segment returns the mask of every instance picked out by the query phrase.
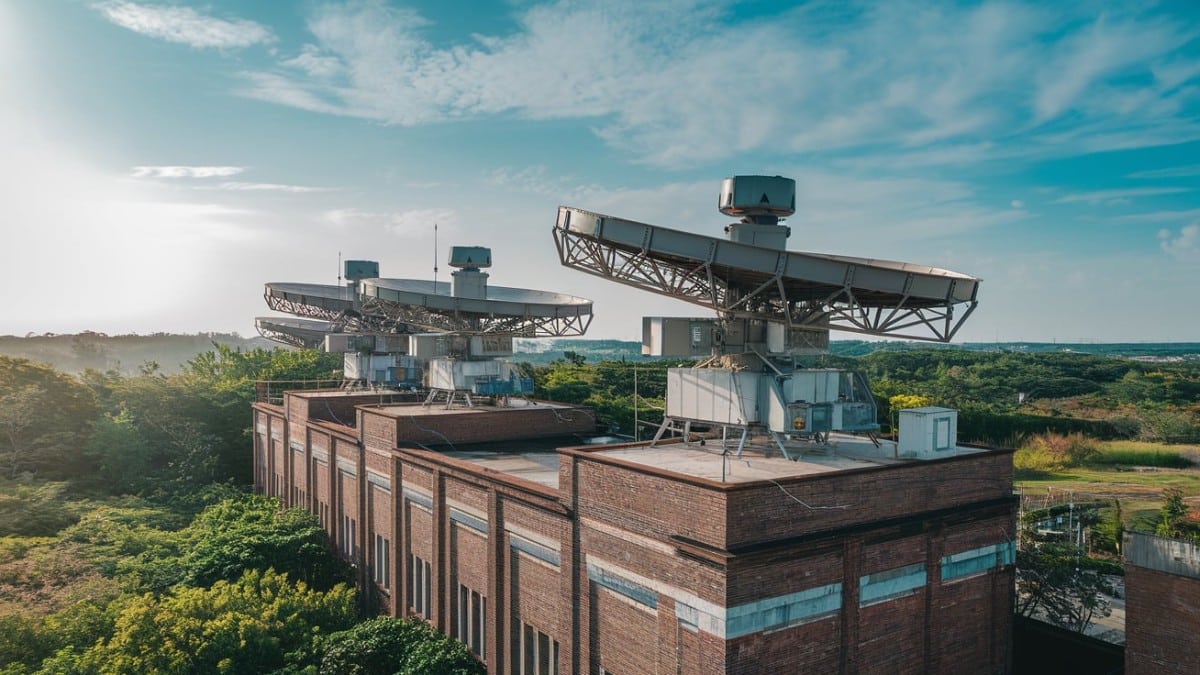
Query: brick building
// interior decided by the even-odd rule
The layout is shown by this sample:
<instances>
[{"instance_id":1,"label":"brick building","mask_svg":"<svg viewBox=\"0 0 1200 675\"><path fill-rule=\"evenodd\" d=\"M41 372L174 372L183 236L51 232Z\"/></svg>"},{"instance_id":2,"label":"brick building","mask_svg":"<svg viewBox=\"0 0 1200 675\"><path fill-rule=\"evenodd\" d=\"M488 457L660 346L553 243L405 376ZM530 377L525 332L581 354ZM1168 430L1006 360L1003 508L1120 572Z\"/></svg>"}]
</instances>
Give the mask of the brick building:
<instances>
[{"instance_id":1,"label":"brick building","mask_svg":"<svg viewBox=\"0 0 1200 675\"><path fill-rule=\"evenodd\" d=\"M1125 671L1129 675L1186 673L1190 674L1200 672L1200 643L1197 639L1197 629L1200 625L1200 547L1190 542L1161 538L1141 533L1126 533L1124 541L1126 614Z\"/></svg>"},{"instance_id":2,"label":"brick building","mask_svg":"<svg viewBox=\"0 0 1200 675\"><path fill-rule=\"evenodd\" d=\"M589 445L582 442L596 427L589 409L544 403L508 408L431 408L341 392L288 392L282 405L254 404L255 487L318 514L339 550L357 565L363 587L392 615L419 615L469 645L493 673L641 675L647 673L1005 673L1010 671L1015 513L1010 452L959 446L935 460L897 460L890 449L845 438L833 449L787 461L772 447L749 444L741 456L720 454L721 443Z\"/></svg>"}]
</instances>

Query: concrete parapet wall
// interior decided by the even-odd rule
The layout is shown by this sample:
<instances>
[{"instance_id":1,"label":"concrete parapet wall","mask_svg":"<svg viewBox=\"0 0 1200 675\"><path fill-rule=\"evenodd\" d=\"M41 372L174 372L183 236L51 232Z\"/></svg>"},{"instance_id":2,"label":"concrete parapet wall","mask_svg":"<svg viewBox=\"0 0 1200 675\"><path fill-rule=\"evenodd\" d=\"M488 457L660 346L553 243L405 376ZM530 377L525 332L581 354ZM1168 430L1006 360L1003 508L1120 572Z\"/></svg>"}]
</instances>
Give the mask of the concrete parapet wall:
<instances>
[{"instance_id":1,"label":"concrete parapet wall","mask_svg":"<svg viewBox=\"0 0 1200 675\"><path fill-rule=\"evenodd\" d=\"M1189 542L1136 533L1126 533L1125 538L1125 556L1128 563L1136 566L1200 580L1200 546Z\"/></svg>"}]
</instances>

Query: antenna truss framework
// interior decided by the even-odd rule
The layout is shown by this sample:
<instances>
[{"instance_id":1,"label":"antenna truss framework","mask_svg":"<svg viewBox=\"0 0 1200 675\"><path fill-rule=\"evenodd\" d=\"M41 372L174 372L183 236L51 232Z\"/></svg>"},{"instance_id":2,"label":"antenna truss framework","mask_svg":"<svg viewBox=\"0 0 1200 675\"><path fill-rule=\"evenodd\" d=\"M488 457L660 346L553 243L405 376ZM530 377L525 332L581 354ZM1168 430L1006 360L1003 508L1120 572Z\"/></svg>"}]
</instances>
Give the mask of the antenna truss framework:
<instances>
[{"instance_id":1,"label":"antenna truss framework","mask_svg":"<svg viewBox=\"0 0 1200 675\"><path fill-rule=\"evenodd\" d=\"M718 263L717 247L728 244L722 240L623 220L561 206L558 225L552 229L561 264L613 281L706 307L728 317L760 319L798 327L839 330L870 335L900 337L915 340L949 342L977 305L974 286L966 300L956 293L956 280L939 277L949 290L943 298L920 297L909 292L919 278L928 279L931 275L889 268L887 272L905 279L896 292L881 292L854 285L857 268L873 272L871 260L824 256L821 263L840 265L841 283L824 283L799 279L783 274L794 261L789 251L779 251L773 271L741 269ZM658 232L688 237L690 247L708 246L707 256L682 255L650 245ZM570 222L572 213L597 218L597 237L580 231ZM621 235L613 239L604 238L604 226L622 225ZM810 257L815 254L795 254Z\"/></svg>"},{"instance_id":2,"label":"antenna truss framework","mask_svg":"<svg viewBox=\"0 0 1200 675\"><path fill-rule=\"evenodd\" d=\"M591 322L592 316L590 311L554 317L539 316L530 314L522 316L469 312L450 310L435 310L411 304L396 303L372 297L363 297L361 307L364 314L377 315L394 324L414 326L428 331L479 335L490 334L511 335L515 337L572 337L584 335Z\"/></svg>"}]
</instances>

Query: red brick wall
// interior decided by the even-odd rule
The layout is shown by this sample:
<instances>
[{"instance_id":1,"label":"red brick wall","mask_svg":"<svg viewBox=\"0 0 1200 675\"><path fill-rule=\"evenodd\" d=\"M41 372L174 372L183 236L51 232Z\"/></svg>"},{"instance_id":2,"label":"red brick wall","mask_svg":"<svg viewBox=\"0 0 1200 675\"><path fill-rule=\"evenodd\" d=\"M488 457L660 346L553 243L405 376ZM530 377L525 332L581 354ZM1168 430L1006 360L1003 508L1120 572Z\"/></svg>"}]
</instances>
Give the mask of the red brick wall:
<instances>
[{"instance_id":1,"label":"red brick wall","mask_svg":"<svg viewBox=\"0 0 1200 675\"><path fill-rule=\"evenodd\" d=\"M763 673L837 673L839 669L841 636L839 616L835 615L821 620L767 633L761 632L730 640L728 650L729 657L725 672L729 675L756 675Z\"/></svg>"},{"instance_id":2,"label":"red brick wall","mask_svg":"<svg viewBox=\"0 0 1200 675\"><path fill-rule=\"evenodd\" d=\"M459 524L454 524L450 529L450 574L453 581L452 593L457 592L456 584L461 584L486 596L488 584L487 547L487 538L471 529Z\"/></svg>"},{"instance_id":3,"label":"red brick wall","mask_svg":"<svg viewBox=\"0 0 1200 675\"><path fill-rule=\"evenodd\" d=\"M614 675L632 675L655 672L660 639L657 622L657 611L636 604L609 590L593 585L590 591L591 659ZM670 636L672 643L676 636Z\"/></svg>"},{"instance_id":4,"label":"red brick wall","mask_svg":"<svg viewBox=\"0 0 1200 675\"><path fill-rule=\"evenodd\" d=\"M951 508L970 503L1011 497L1012 483L1011 452L965 456L943 460L898 465L845 473L816 475L779 481L782 487L770 484L731 489L727 511L727 547L731 548L855 524L874 517L897 518L918 513ZM810 509L798 503L797 499L812 507L846 507ZM755 523L754 527L745 527L744 523Z\"/></svg>"},{"instance_id":5,"label":"red brick wall","mask_svg":"<svg viewBox=\"0 0 1200 675\"><path fill-rule=\"evenodd\" d=\"M1200 629L1200 580L1127 564L1125 568L1126 622L1125 672L1129 675L1172 674L1192 674L1200 672L1200 638L1196 635Z\"/></svg>"},{"instance_id":6,"label":"red brick wall","mask_svg":"<svg viewBox=\"0 0 1200 675\"><path fill-rule=\"evenodd\" d=\"M929 622L930 646L929 661L931 672L965 674L995 672L1007 672L1007 648L1011 641L1012 606L1010 597L1014 575L1010 569L936 584L932 588Z\"/></svg>"},{"instance_id":7,"label":"red brick wall","mask_svg":"<svg viewBox=\"0 0 1200 675\"><path fill-rule=\"evenodd\" d=\"M913 595L877 603L859 608L857 658L859 668L861 673L907 673L924 672L923 638L926 627L924 607L924 589L917 589Z\"/></svg>"},{"instance_id":8,"label":"red brick wall","mask_svg":"<svg viewBox=\"0 0 1200 675\"><path fill-rule=\"evenodd\" d=\"M679 481L600 460L578 462L576 475L577 505L579 514L663 541L677 534L717 548L724 548L726 521L724 513L725 496L722 491Z\"/></svg>"},{"instance_id":9,"label":"red brick wall","mask_svg":"<svg viewBox=\"0 0 1200 675\"><path fill-rule=\"evenodd\" d=\"M406 539L411 553L432 564L433 560L433 551L432 542L433 526L432 517L429 511L422 507L406 501L408 528Z\"/></svg>"},{"instance_id":10,"label":"red brick wall","mask_svg":"<svg viewBox=\"0 0 1200 675\"><path fill-rule=\"evenodd\" d=\"M538 438L568 434L589 433L595 430L595 415L588 408L484 408L457 411L453 414L423 414L427 409L420 404L407 404L374 410L363 409L363 442L370 447L389 449L398 445L418 444L437 445L447 443L471 443L491 441L501 438Z\"/></svg>"}]
</instances>

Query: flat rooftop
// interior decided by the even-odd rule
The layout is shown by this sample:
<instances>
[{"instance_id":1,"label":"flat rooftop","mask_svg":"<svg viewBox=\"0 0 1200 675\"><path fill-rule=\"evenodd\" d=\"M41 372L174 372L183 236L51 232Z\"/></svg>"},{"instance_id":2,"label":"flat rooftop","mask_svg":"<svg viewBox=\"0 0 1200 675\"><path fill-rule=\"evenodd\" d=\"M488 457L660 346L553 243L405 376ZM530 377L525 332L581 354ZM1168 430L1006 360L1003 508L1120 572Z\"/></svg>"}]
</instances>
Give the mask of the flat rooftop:
<instances>
[{"instance_id":1,"label":"flat rooftop","mask_svg":"<svg viewBox=\"0 0 1200 675\"><path fill-rule=\"evenodd\" d=\"M410 417L415 415L423 417L461 416L465 417L484 414L494 414L521 411L564 411L580 409L579 405L520 399L513 399L509 406L498 406L489 404L486 397L480 397L471 408L457 402L453 407L447 408L444 401L426 405L422 402L385 402L381 404L364 404L370 406L373 413L394 416ZM475 423L469 419L463 419L464 424Z\"/></svg>"},{"instance_id":2,"label":"flat rooftop","mask_svg":"<svg viewBox=\"0 0 1200 675\"><path fill-rule=\"evenodd\" d=\"M833 434L825 445L791 441L785 444L790 459L785 459L775 442L767 436L751 437L738 455L736 438L723 443L720 439L705 439L704 444L694 440L687 444L674 440L653 446L646 442L639 444L599 445L592 454L684 476L728 483L745 483L833 473L851 470L918 462L926 460L898 457L896 442L881 439L878 448L866 437ZM480 445L469 448L439 448L445 455L551 488L558 488L558 455L554 447L579 446L582 442L568 443L572 439L561 437L528 442L518 441ZM987 453L990 449L968 446L958 446L937 454L937 458Z\"/></svg>"}]
</instances>

